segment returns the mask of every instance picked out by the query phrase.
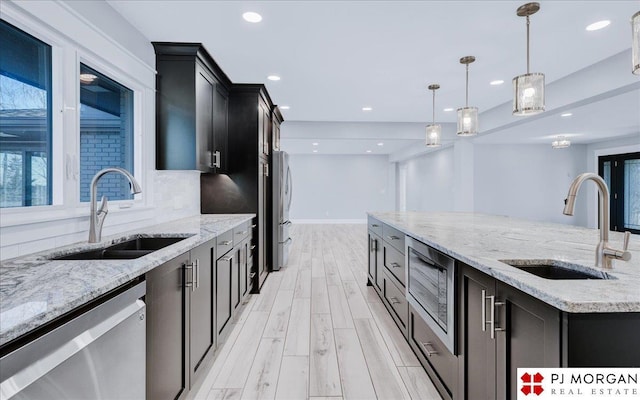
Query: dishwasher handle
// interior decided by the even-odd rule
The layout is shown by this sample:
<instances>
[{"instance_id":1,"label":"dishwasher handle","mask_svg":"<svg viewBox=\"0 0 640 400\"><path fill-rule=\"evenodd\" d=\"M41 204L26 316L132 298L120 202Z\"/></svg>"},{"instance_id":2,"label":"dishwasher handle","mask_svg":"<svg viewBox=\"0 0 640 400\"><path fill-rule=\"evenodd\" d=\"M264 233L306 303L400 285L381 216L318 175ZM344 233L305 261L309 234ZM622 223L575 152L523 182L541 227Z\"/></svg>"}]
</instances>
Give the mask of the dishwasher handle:
<instances>
[{"instance_id":1,"label":"dishwasher handle","mask_svg":"<svg viewBox=\"0 0 640 400\"><path fill-rule=\"evenodd\" d=\"M29 352L30 346L41 340L45 341L53 335L64 335L69 338L61 338L61 345L42 358L41 353L37 349L33 350L38 353L31 363L20 368L7 378L3 376L0 385L0 398L4 400L11 398L67 360L88 346L113 329L121 323L137 313L142 322L145 318L145 302L140 298L146 294L146 283L142 282L134 287L101 304L62 326L50 332L1 359L5 368L14 360L19 362L22 350ZM101 319L98 314L108 315L100 322L84 330L75 336L67 335L71 329L66 329L83 318L89 320ZM122 305L124 300L128 301Z\"/></svg>"}]
</instances>

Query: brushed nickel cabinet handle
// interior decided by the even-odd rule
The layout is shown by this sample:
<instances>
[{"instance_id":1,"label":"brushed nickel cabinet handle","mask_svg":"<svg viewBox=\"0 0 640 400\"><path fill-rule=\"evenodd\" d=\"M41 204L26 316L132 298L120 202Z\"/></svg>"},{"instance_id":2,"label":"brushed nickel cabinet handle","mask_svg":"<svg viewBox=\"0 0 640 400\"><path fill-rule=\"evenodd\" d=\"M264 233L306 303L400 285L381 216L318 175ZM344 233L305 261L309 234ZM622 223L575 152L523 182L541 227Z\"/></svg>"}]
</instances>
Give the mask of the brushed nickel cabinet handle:
<instances>
[{"instance_id":1,"label":"brushed nickel cabinet handle","mask_svg":"<svg viewBox=\"0 0 640 400\"><path fill-rule=\"evenodd\" d=\"M438 351L434 349L432 343L428 342L423 342L425 343L420 342L421 345L429 357L433 356L438 354Z\"/></svg>"},{"instance_id":2,"label":"brushed nickel cabinet handle","mask_svg":"<svg viewBox=\"0 0 640 400\"><path fill-rule=\"evenodd\" d=\"M393 268L399 268L402 266L399 263L393 262L389 265Z\"/></svg>"},{"instance_id":3,"label":"brushed nickel cabinet handle","mask_svg":"<svg viewBox=\"0 0 640 400\"><path fill-rule=\"evenodd\" d=\"M388 235L390 236L386 236L391 240L399 240L400 238L400 237L393 235Z\"/></svg>"},{"instance_id":4,"label":"brushed nickel cabinet handle","mask_svg":"<svg viewBox=\"0 0 640 400\"><path fill-rule=\"evenodd\" d=\"M377 224L372 224L372 227L376 228L374 227L379 227L379 225Z\"/></svg>"},{"instance_id":5,"label":"brushed nickel cabinet handle","mask_svg":"<svg viewBox=\"0 0 640 400\"><path fill-rule=\"evenodd\" d=\"M242 231L235 233L239 235L244 235L248 233L248 232L246 229L245 231Z\"/></svg>"},{"instance_id":6,"label":"brushed nickel cabinet handle","mask_svg":"<svg viewBox=\"0 0 640 400\"><path fill-rule=\"evenodd\" d=\"M392 305L393 304L401 304L401 303L398 299L397 297L390 297L389 299Z\"/></svg>"},{"instance_id":7,"label":"brushed nickel cabinet handle","mask_svg":"<svg viewBox=\"0 0 640 400\"><path fill-rule=\"evenodd\" d=\"M220 244L226 246L228 245L231 245L233 242L234 241L226 240L228 241L224 241Z\"/></svg>"}]
</instances>

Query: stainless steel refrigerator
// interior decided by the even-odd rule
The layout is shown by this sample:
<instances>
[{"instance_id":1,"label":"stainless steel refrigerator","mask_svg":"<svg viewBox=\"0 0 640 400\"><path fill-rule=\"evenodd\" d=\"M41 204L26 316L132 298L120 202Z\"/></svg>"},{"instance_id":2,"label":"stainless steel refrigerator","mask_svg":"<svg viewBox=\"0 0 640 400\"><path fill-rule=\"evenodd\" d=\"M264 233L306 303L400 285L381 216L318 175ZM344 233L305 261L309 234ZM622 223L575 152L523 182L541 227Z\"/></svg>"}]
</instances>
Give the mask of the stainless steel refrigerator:
<instances>
[{"instance_id":1,"label":"stainless steel refrigerator","mask_svg":"<svg viewBox=\"0 0 640 400\"><path fill-rule=\"evenodd\" d=\"M291 172L289 166L289 155L285 152L276 150L273 154L272 174L273 196L273 255L272 270L278 270L287 264L290 246L292 241L289 231L291 224L289 218L289 214L292 198L292 181Z\"/></svg>"}]
</instances>

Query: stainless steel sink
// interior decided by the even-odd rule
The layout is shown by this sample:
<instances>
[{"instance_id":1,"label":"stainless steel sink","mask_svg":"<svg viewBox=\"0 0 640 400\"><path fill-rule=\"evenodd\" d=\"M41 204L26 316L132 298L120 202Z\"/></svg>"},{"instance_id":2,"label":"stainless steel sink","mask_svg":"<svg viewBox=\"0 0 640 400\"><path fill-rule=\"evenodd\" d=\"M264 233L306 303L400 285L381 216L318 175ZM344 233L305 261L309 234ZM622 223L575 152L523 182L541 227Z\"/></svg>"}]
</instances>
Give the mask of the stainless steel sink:
<instances>
[{"instance_id":1,"label":"stainless steel sink","mask_svg":"<svg viewBox=\"0 0 640 400\"><path fill-rule=\"evenodd\" d=\"M59 256L50 258L52 260L88 260L111 259L135 259L143 256L178 242L188 237L137 237L126 241L114 244L105 248L79 252Z\"/></svg>"},{"instance_id":2,"label":"stainless steel sink","mask_svg":"<svg viewBox=\"0 0 640 400\"><path fill-rule=\"evenodd\" d=\"M556 260L542 260L520 259L512 260L499 260L499 261L542 278L554 280L592 280L615 279L614 277L602 271L579 265Z\"/></svg>"}]
</instances>

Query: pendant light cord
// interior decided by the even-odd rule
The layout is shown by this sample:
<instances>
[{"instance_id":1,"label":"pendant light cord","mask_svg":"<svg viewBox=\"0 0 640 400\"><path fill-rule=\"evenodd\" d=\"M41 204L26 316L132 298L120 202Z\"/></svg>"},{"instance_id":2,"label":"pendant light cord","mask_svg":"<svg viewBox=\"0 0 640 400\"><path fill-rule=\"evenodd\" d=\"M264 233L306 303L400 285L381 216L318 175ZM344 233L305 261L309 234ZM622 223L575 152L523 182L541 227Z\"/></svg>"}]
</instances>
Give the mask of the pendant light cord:
<instances>
[{"instance_id":1,"label":"pendant light cord","mask_svg":"<svg viewBox=\"0 0 640 400\"><path fill-rule=\"evenodd\" d=\"M466 94L465 107L468 107L468 83L469 69L469 65L467 62L466 67Z\"/></svg>"},{"instance_id":2,"label":"pendant light cord","mask_svg":"<svg viewBox=\"0 0 640 400\"><path fill-rule=\"evenodd\" d=\"M527 54L526 53L527 65L527 74L531 73L530 72L530 51L529 47L530 37L530 19L528 15L526 17L526 36L527 44L526 48Z\"/></svg>"},{"instance_id":3,"label":"pendant light cord","mask_svg":"<svg viewBox=\"0 0 640 400\"><path fill-rule=\"evenodd\" d=\"M433 96L432 119L432 124L435 125L435 89L433 89Z\"/></svg>"}]
</instances>

